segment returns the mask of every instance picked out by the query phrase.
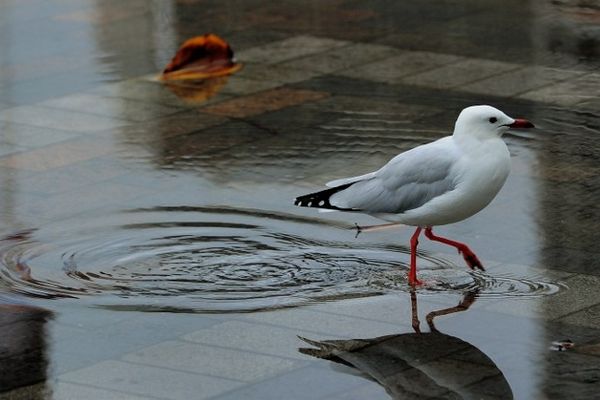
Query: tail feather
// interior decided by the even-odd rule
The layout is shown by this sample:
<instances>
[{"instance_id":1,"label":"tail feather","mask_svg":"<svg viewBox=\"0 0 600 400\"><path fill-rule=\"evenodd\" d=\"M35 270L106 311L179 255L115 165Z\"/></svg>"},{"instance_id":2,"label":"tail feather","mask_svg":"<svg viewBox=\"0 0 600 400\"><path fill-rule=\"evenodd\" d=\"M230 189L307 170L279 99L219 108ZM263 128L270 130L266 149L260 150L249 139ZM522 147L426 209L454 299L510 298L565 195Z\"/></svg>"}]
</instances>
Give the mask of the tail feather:
<instances>
[{"instance_id":1,"label":"tail feather","mask_svg":"<svg viewBox=\"0 0 600 400\"><path fill-rule=\"evenodd\" d=\"M297 197L294 202L296 206L343 211L359 211L351 208L342 208L335 206L330 203L330 197L334 194L346 189L356 182L352 182L331 188Z\"/></svg>"}]
</instances>

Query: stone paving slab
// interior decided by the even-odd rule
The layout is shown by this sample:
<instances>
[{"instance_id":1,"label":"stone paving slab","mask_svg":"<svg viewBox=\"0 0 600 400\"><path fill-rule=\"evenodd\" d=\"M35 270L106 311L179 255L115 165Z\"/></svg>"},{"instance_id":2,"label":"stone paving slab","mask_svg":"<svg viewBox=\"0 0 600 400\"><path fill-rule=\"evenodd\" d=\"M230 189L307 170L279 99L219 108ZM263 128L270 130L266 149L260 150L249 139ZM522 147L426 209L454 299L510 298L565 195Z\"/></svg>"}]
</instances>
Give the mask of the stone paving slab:
<instances>
[{"instance_id":1,"label":"stone paving slab","mask_svg":"<svg viewBox=\"0 0 600 400\"><path fill-rule=\"evenodd\" d=\"M63 382L82 385L87 385L106 390L114 390L140 396L147 396L173 400L206 399L233 389L242 385L240 381L207 376L186 372L118 361L110 360L59 376L59 382Z\"/></svg>"},{"instance_id":2,"label":"stone paving slab","mask_svg":"<svg viewBox=\"0 0 600 400\"><path fill-rule=\"evenodd\" d=\"M372 81L394 84L401 83L405 77L411 75L419 73L429 69L433 69L437 67L461 61L461 57L450 55L418 51L407 51L399 55L390 57L383 60L374 62L358 67L345 70L339 73L340 75L352 78L374 80Z\"/></svg>"},{"instance_id":3,"label":"stone paving slab","mask_svg":"<svg viewBox=\"0 0 600 400\"><path fill-rule=\"evenodd\" d=\"M295 360L264 355L253 351L242 351L229 348L226 340L219 345L208 345L179 341L165 341L156 345L144 348L138 351L124 355L122 359L133 363L149 365L217 377L233 379L238 381L251 382L281 374L299 367L303 364Z\"/></svg>"},{"instance_id":4,"label":"stone paving slab","mask_svg":"<svg viewBox=\"0 0 600 400\"><path fill-rule=\"evenodd\" d=\"M95 388L91 386L63 382L59 381L57 384L53 385L51 392L52 394L52 398L58 400L79 400L83 399L106 400L131 400L160 399L157 397L147 395L141 396L111 390Z\"/></svg>"},{"instance_id":5,"label":"stone paving slab","mask_svg":"<svg viewBox=\"0 0 600 400\"><path fill-rule=\"evenodd\" d=\"M295 370L292 374L287 374L268 380L259 382L253 385L248 385L215 398L221 400L247 399L252 400L276 399L303 400L325 398L347 390L350 388L356 388L364 386L364 378L346 374L337 374L335 380L329 379L330 375L326 373L325 369L320 367L311 366Z\"/></svg>"},{"instance_id":6,"label":"stone paving slab","mask_svg":"<svg viewBox=\"0 0 600 400\"><path fill-rule=\"evenodd\" d=\"M589 307L581 309L580 311L573 312L561 317L557 321L572 325L592 328L597 330L600 326L600 304L597 303Z\"/></svg>"},{"instance_id":7,"label":"stone paving slab","mask_svg":"<svg viewBox=\"0 0 600 400\"><path fill-rule=\"evenodd\" d=\"M75 309L72 316L61 314L59 321L51 324L53 342L52 346L56 354L52 361L52 373L55 375L78 369L91 364L110 359L118 359L126 353L137 351L149 346L178 338L182 335L198 329L207 328L219 321L209 318L193 318L189 315L180 315L178 319L169 314L160 314L148 316L140 315L133 317L127 313L99 311L96 319L89 320ZM82 321L76 326L68 325L72 321Z\"/></svg>"},{"instance_id":8,"label":"stone paving slab","mask_svg":"<svg viewBox=\"0 0 600 400\"><path fill-rule=\"evenodd\" d=\"M0 161L0 166L31 171L43 171L55 168L63 167L71 164L92 159L112 152L112 146L104 141L87 138L83 138L61 143L53 144L39 149L35 149L4 157Z\"/></svg>"},{"instance_id":9,"label":"stone paving slab","mask_svg":"<svg viewBox=\"0 0 600 400\"><path fill-rule=\"evenodd\" d=\"M274 64L285 61L343 46L348 44L348 42L333 39L302 35L263 45L239 52L236 57L240 60L257 63Z\"/></svg>"},{"instance_id":10,"label":"stone paving slab","mask_svg":"<svg viewBox=\"0 0 600 400\"><path fill-rule=\"evenodd\" d=\"M0 121L12 122L52 129L63 130L70 132L89 133L110 129L114 129L126 124L126 121L113 118L84 114L77 112L65 110L58 110L37 105L13 107L0 112Z\"/></svg>"},{"instance_id":11,"label":"stone paving slab","mask_svg":"<svg viewBox=\"0 0 600 400\"><path fill-rule=\"evenodd\" d=\"M281 88L259 93L257 94L238 98L215 105L204 108L203 112L217 115L240 118L252 116L312 101L316 101L328 96L325 92Z\"/></svg>"},{"instance_id":12,"label":"stone paving slab","mask_svg":"<svg viewBox=\"0 0 600 400\"><path fill-rule=\"evenodd\" d=\"M283 85L281 82L268 80L259 80L251 79L238 75L227 77L227 82L221 91L222 93L234 95L247 95L272 89L279 87Z\"/></svg>"},{"instance_id":13,"label":"stone paving slab","mask_svg":"<svg viewBox=\"0 0 600 400\"><path fill-rule=\"evenodd\" d=\"M360 66L401 54L404 52L393 47L372 44L360 43L354 43L349 45L332 49L316 54L280 63L279 66L283 66L326 74L334 73L338 71Z\"/></svg>"},{"instance_id":14,"label":"stone paving slab","mask_svg":"<svg viewBox=\"0 0 600 400\"><path fill-rule=\"evenodd\" d=\"M226 321L208 328L196 331L183 336L183 340L206 345L219 346L224 346L233 349L249 351L251 352L307 361L308 357L298 352L297 347L302 343L297 336L310 336L313 332L286 328L258 323L251 323L244 321ZM328 339L336 338L336 336L330 335Z\"/></svg>"},{"instance_id":15,"label":"stone paving slab","mask_svg":"<svg viewBox=\"0 0 600 400\"><path fill-rule=\"evenodd\" d=\"M384 388L378 385L371 384L367 384L362 386L353 388L349 390L333 395L327 395L320 398L323 400L327 399L330 400L362 400L366 399L373 400L389 400L390 396L389 395Z\"/></svg>"},{"instance_id":16,"label":"stone paving slab","mask_svg":"<svg viewBox=\"0 0 600 400\"><path fill-rule=\"evenodd\" d=\"M497 96L513 97L525 92L530 91L554 84L558 82L570 80L578 77L586 73L582 71L577 71L565 70L540 66L526 66L511 71L498 74L488 78L471 83L464 83L460 88L461 91L476 93L492 93Z\"/></svg>"},{"instance_id":17,"label":"stone paving slab","mask_svg":"<svg viewBox=\"0 0 600 400\"><path fill-rule=\"evenodd\" d=\"M352 317L336 314L326 314L313 311L307 308L300 308L291 310L273 311L246 315L243 319L253 323L259 323L272 325L289 329L296 329L300 331L309 331L315 334L332 335L340 337L367 336L380 336L397 332L398 326L394 323L390 323L371 321L367 324L362 320Z\"/></svg>"},{"instance_id":18,"label":"stone paving slab","mask_svg":"<svg viewBox=\"0 0 600 400\"><path fill-rule=\"evenodd\" d=\"M88 185L84 187L80 187L72 191L59 193L51 196L33 198L28 202L19 205L22 211L39 218L59 219L75 215L79 213L88 212L104 208L110 205L116 206L131 201L136 198L149 195L153 191L140 187L133 187L130 185L112 182L107 182L99 187L95 185Z\"/></svg>"},{"instance_id":19,"label":"stone paving slab","mask_svg":"<svg viewBox=\"0 0 600 400\"><path fill-rule=\"evenodd\" d=\"M268 82L271 84L277 83L284 84L289 84L304 81L320 75L322 73L313 71L309 69L295 67L292 62L287 65L278 64L274 65L262 64L249 64L243 67L241 71L236 75L240 78L253 80L263 82Z\"/></svg>"},{"instance_id":20,"label":"stone paving slab","mask_svg":"<svg viewBox=\"0 0 600 400\"><path fill-rule=\"evenodd\" d=\"M41 148L49 145L75 139L81 135L76 132L69 132L62 130L45 127L39 127L11 122L0 122L0 129L3 133L2 142L4 147L10 148L12 146L26 149Z\"/></svg>"},{"instance_id":21,"label":"stone paving slab","mask_svg":"<svg viewBox=\"0 0 600 400\"><path fill-rule=\"evenodd\" d=\"M155 119L179 112L179 108L122 98L114 98L99 96L94 94L82 93L56 98L39 103L39 105L46 107L79 112L87 114L98 115L130 121L138 121L142 122L151 119Z\"/></svg>"},{"instance_id":22,"label":"stone paving slab","mask_svg":"<svg viewBox=\"0 0 600 400\"><path fill-rule=\"evenodd\" d=\"M533 90L519 95L519 97L524 99L554 104L566 107L575 106L597 98L597 96L594 90L600 83L600 74L596 73L590 73L581 77L563 82L557 83L537 90Z\"/></svg>"},{"instance_id":23,"label":"stone paving slab","mask_svg":"<svg viewBox=\"0 0 600 400\"><path fill-rule=\"evenodd\" d=\"M423 86L436 89L446 89L457 88L457 90L462 90L462 86L471 82L486 78L508 71L520 68L520 65L502 62L476 59L464 59L448 65L404 78L400 82L413 85ZM479 93L488 93L486 89Z\"/></svg>"},{"instance_id":24,"label":"stone paving slab","mask_svg":"<svg viewBox=\"0 0 600 400\"><path fill-rule=\"evenodd\" d=\"M177 95L172 92L165 86L156 80L156 74L153 75L119 82L101 85L89 90L88 93L106 97L147 102L153 104L158 104L166 106L186 108L189 107Z\"/></svg>"}]
</instances>

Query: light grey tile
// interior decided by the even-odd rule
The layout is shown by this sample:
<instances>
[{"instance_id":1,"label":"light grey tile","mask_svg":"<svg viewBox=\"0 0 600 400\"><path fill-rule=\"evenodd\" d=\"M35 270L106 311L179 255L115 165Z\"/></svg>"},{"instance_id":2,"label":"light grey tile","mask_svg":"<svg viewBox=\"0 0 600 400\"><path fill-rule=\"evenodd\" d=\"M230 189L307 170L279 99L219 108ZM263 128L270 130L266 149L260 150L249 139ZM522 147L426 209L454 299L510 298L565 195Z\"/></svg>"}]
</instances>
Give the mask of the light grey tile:
<instances>
[{"instance_id":1,"label":"light grey tile","mask_svg":"<svg viewBox=\"0 0 600 400\"><path fill-rule=\"evenodd\" d=\"M7 143L3 141L0 141L0 157L5 156L16 154L26 151L29 148L22 146L11 143Z\"/></svg>"},{"instance_id":2,"label":"light grey tile","mask_svg":"<svg viewBox=\"0 0 600 400\"><path fill-rule=\"evenodd\" d=\"M80 93L72 95L66 96L45 101L38 104L47 107L90 114L98 115L130 121L144 121L154 119L181 111L179 108L136 100L113 97L105 97L89 93Z\"/></svg>"},{"instance_id":3,"label":"light grey tile","mask_svg":"<svg viewBox=\"0 0 600 400\"><path fill-rule=\"evenodd\" d=\"M134 186L110 182L106 182L101 185L88 185L69 192L60 193L40 199L24 206L23 208L25 212L30 212L35 215L59 218L60 217L71 216L76 213L102 208L108 205L112 205L125 204L137 197L146 196L153 192L151 189L138 186Z\"/></svg>"},{"instance_id":4,"label":"light grey tile","mask_svg":"<svg viewBox=\"0 0 600 400\"><path fill-rule=\"evenodd\" d=\"M154 396L160 398L176 400L205 399L212 397L240 386L241 382L162 368L134 364L118 361L109 360L59 376L59 380L70 383L93 386L98 388L146 396Z\"/></svg>"},{"instance_id":5,"label":"light grey tile","mask_svg":"<svg viewBox=\"0 0 600 400\"><path fill-rule=\"evenodd\" d=\"M412 315L412 306L410 293L398 291L400 292L381 296L353 299L329 303L325 303L310 307L310 310L332 316L343 316L360 319L362 325L367 325L374 321L392 325L394 330L386 334L403 332L412 329L411 321ZM420 319L424 321L424 317L428 312L455 305L462 299L462 293L440 293L435 296L417 294L418 314Z\"/></svg>"},{"instance_id":6,"label":"light grey tile","mask_svg":"<svg viewBox=\"0 0 600 400\"><path fill-rule=\"evenodd\" d=\"M261 322L291 329L296 329L300 331L309 331L319 334L332 335L345 338L368 337L372 337L390 334L397 333L398 329L398 325L391 323L387 323L372 321L366 323L365 319L336 314L328 314L304 308L283 310L253 314L249 314L243 318L256 323Z\"/></svg>"},{"instance_id":7,"label":"light grey tile","mask_svg":"<svg viewBox=\"0 0 600 400\"><path fill-rule=\"evenodd\" d=\"M83 385L58 381L52 388L52 399L57 400L80 400L84 399L105 400L136 400L153 399L156 397L140 396L119 392L112 390L101 389Z\"/></svg>"},{"instance_id":8,"label":"light grey tile","mask_svg":"<svg viewBox=\"0 0 600 400\"><path fill-rule=\"evenodd\" d=\"M2 141L18 147L33 148L43 147L52 144L61 142L81 136L75 132L68 132L63 130L46 128L39 127L17 123L6 121L0 121L0 132L2 132Z\"/></svg>"},{"instance_id":9,"label":"light grey tile","mask_svg":"<svg viewBox=\"0 0 600 400\"><path fill-rule=\"evenodd\" d=\"M127 124L127 121L111 118L65 110L60 110L34 105L25 105L0 111L0 121L14 122L46 128L62 130L72 132L89 133L116 128Z\"/></svg>"},{"instance_id":10,"label":"light grey tile","mask_svg":"<svg viewBox=\"0 0 600 400\"><path fill-rule=\"evenodd\" d=\"M306 360L307 356L298 352L298 348L304 344L297 336L311 336L312 332L277 327L269 325L259 324L242 321L228 321L210 327L193 332L183 337L185 340L210 345L226 347L282 357L292 358ZM320 337L320 339L332 339L336 337L330 336L326 338Z\"/></svg>"},{"instance_id":11,"label":"light grey tile","mask_svg":"<svg viewBox=\"0 0 600 400\"><path fill-rule=\"evenodd\" d=\"M154 78L153 80L147 79L133 79L99 86L89 91L91 93L108 97L143 101L148 102L173 106L182 106L185 104L176 95Z\"/></svg>"},{"instance_id":12,"label":"light grey tile","mask_svg":"<svg viewBox=\"0 0 600 400\"><path fill-rule=\"evenodd\" d=\"M57 143L47 146L13 154L0 160L0 165L10 168L28 171L42 171L54 168L63 167L79 162L89 160L109 153L114 149L106 141L84 138L67 141L64 143Z\"/></svg>"},{"instance_id":13,"label":"light grey tile","mask_svg":"<svg viewBox=\"0 0 600 400\"><path fill-rule=\"evenodd\" d=\"M223 88L228 85L225 84L221 86L220 83L227 82L229 77L216 78L213 85L209 85L202 81L182 81L162 82L155 76L128 80L99 86L85 93L89 93L109 98L128 100L145 103L147 108L150 104L168 106L167 110L174 107L181 109L195 109L201 106L215 103L227 99L229 96L223 93ZM204 96L199 96L200 91L204 93Z\"/></svg>"},{"instance_id":14,"label":"light grey tile","mask_svg":"<svg viewBox=\"0 0 600 400\"><path fill-rule=\"evenodd\" d=\"M358 387L330 396L323 397L322 399L333 400L363 400L367 399L372 400L389 400L390 396L384 387L380 385L375 382L370 382Z\"/></svg>"},{"instance_id":15,"label":"light grey tile","mask_svg":"<svg viewBox=\"0 0 600 400\"><path fill-rule=\"evenodd\" d=\"M400 83L407 76L415 74L449 64L457 62L463 59L457 56L427 52L417 51L406 51L401 54L361 66L347 69L339 73L341 75L354 78L394 84Z\"/></svg>"},{"instance_id":16,"label":"light grey tile","mask_svg":"<svg viewBox=\"0 0 600 400\"><path fill-rule=\"evenodd\" d=\"M156 345L148 347L124 356L123 360L142 364L151 365L221 377L241 381L250 382L267 378L298 367L302 364L293 360L263 355L256 353L200 344L181 341L166 341ZM237 332L242 336L242 332Z\"/></svg>"}]
</instances>

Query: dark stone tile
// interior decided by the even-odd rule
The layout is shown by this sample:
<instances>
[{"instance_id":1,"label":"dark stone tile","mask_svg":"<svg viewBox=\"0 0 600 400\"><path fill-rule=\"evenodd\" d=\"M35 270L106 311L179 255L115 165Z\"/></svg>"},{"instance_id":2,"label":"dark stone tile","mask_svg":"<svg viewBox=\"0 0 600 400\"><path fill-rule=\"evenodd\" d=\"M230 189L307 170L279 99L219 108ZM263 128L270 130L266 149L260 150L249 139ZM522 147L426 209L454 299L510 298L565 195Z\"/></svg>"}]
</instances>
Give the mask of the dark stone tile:
<instances>
[{"instance_id":1,"label":"dark stone tile","mask_svg":"<svg viewBox=\"0 0 600 400\"><path fill-rule=\"evenodd\" d=\"M558 320L564 323L580 326L584 326L598 329L600 326L600 303L587 308L582 310L563 317ZM596 354L596 355L600 356L600 353Z\"/></svg>"},{"instance_id":2,"label":"dark stone tile","mask_svg":"<svg viewBox=\"0 0 600 400\"><path fill-rule=\"evenodd\" d=\"M227 35L227 40L235 54L240 51L254 47L265 45L272 42L283 40L288 38L290 35L279 31L270 30L259 27L252 27L247 29L231 31Z\"/></svg>"},{"instance_id":3,"label":"dark stone tile","mask_svg":"<svg viewBox=\"0 0 600 400\"><path fill-rule=\"evenodd\" d=\"M159 118L155 120L130 124L117 129L101 132L102 135L114 135L121 145L118 150L125 153L130 152L135 152L141 148L152 149L159 149L166 145L172 138L195 133L227 123L229 119L225 117L190 110L171 116Z\"/></svg>"},{"instance_id":4,"label":"dark stone tile","mask_svg":"<svg viewBox=\"0 0 600 400\"><path fill-rule=\"evenodd\" d=\"M48 362L46 328L46 323L53 317L50 312L42 309L20 305L6 304L0 304L0 393L42 382L46 380Z\"/></svg>"},{"instance_id":5,"label":"dark stone tile","mask_svg":"<svg viewBox=\"0 0 600 400\"><path fill-rule=\"evenodd\" d=\"M541 391L547 398L570 398L575 392L578 399L591 399L596 398L600 384L600 353L597 352L600 333L597 326L595 329L582 327L565 323L547 323L546 328L546 335L552 341L569 339L575 343L574 349L560 352L549 350L541 361L544 372L545 370Z\"/></svg>"},{"instance_id":6,"label":"dark stone tile","mask_svg":"<svg viewBox=\"0 0 600 400\"><path fill-rule=\"evenodd\" d=\"M541 253L542 259L542 265L549 268L564 271L600 276L600 253L595 246L588 250L583 250L558 247L554 247L544 248Z\"/></svg>"},{"instance_id":7,"label":"dark stone tile","mask_svg":"<svg viewBox=\"0 0 600 400\"><path fill-rule=\"evenodd\" d=\"M259 47L252 48L237 54L240 62L259 63L270 65L322 52L344 46L349 44L348 42L310 35L299 35L281 41L269 43Z\"/></svg>"},{"instance_id":8,"label":"dark stone tile","mask_svg":"<svg viewBox=\"0 0 600 400\"><path fill-rule=\"evenodd\" d=\"M213 169L220 170L224 173L224 166L228 165L227 169L236 162L231 159L232 149L236 149L237 157L241 157L237 151L239 146L256 141L261 137L272 133L243 122L231 122L210 128L164 140L157 140L153 145L153 152L152 161L158 164L161 168L190 169Z\"/></svg>"}]
</instances>

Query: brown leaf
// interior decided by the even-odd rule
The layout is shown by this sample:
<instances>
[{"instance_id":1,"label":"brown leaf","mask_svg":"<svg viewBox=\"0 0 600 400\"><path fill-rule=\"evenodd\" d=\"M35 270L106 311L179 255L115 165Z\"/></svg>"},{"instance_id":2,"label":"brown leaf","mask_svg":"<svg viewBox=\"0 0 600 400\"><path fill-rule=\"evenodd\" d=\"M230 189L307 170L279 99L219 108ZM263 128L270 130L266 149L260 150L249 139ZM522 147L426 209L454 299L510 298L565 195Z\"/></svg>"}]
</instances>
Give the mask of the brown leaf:
<instances>
[{"instance_id":1,"label":"brown leaf","mask_svg":"<svg viewBox=\"0 0 600 400\"><path fill-rule=\"evenodd\" d=\"M228 75L240 69L242 65L233 61L233 52L228 43L218 36L214 34L207 34L189 39L183 43L171 61L165 68L160 79L167 80L180 80L203 79Z\"/></svg>"}]
</instances>

